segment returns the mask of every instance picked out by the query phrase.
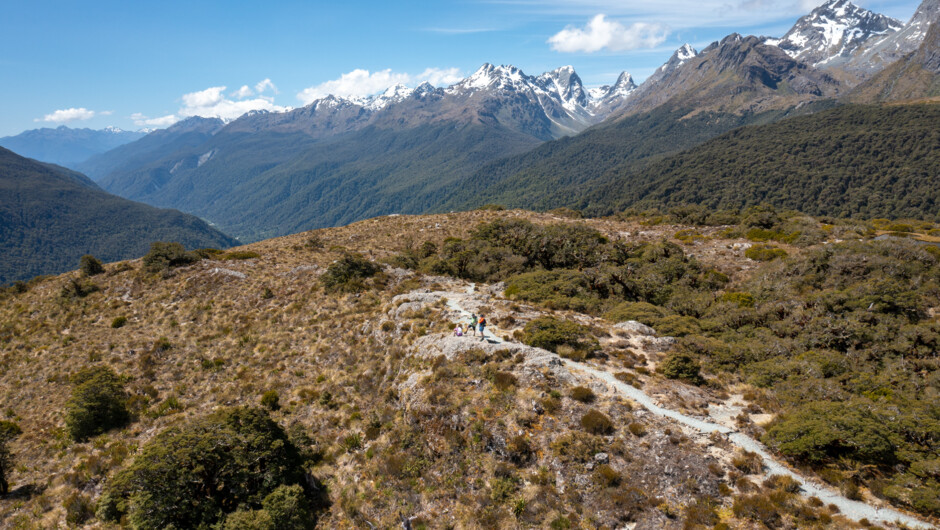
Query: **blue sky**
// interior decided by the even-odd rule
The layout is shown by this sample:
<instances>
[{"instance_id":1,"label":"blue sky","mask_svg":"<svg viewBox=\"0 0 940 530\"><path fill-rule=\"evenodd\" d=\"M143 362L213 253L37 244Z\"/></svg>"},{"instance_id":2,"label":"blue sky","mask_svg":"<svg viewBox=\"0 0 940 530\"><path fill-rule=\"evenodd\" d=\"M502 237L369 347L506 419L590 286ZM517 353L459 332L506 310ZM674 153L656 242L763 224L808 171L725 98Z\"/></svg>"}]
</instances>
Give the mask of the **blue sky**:
<instances>
[{"instance_id":1,"label":"blue sky","mask_svg":"<svg viewBox=\"0 0 940 530\"><path fill-rule=\"evenodd\" d=\"M779 2L771 0L660 0L654 3L603 0L373 1L163 1L159 2L4 0L0 28L0 102L0 137L30 129L57 126L134 129L163 126L184 116L217 114L228 118L247 109L297 107L324 91L374 91L397 80L413 86L426 78L442 86L472 72L483 63L514 64L532 75L570 63L589 87L610 83L625 69L640 82L686 41L699 49L731 32L779 36L820 1L798 0ZM856 4L906 21L915 11L918 1L864 0Z\"/></svg>"}]
</instances>

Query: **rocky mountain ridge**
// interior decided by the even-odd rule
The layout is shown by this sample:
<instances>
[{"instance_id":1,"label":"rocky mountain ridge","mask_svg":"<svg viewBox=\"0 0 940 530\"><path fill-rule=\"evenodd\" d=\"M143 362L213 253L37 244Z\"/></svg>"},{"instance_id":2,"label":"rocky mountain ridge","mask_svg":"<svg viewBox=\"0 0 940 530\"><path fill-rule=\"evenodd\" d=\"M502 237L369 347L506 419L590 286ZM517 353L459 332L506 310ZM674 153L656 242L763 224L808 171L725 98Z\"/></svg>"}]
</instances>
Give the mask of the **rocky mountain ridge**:
<instances>
[{"instance_id":1,"label":"rocky mountain ridge","mask_svg":"<svg viewBox=\"0 0 940 530\"><path fill-rule=\"evenodd\" d=\"M788 107L838 94L842 88L839 82L827 74L792 58L779 47L767 44L757 37L732 34L696 53L691 47L685 46L676 51L667 63L636 90L625 106L627 113L634 114L650 111L668 102L674 105L703 110L720 110L726 112L757 112Z\"/></svg>"},{"instance_id":2,"label":"rocky mountain ridge","mask_svg":"<svg viewBox=\"0 0 940 530\"><path fill-rule=\"evenodd\" d=\"M825 66L832 66L851 59L858 50L874 39L879 40L895 33L905 25L900 21L859 7L846 0L829 0L798 20L792 28L780 39L766 39L765 43L778 46L791 57L816 67Z\"/></svg>"}]
</instances>

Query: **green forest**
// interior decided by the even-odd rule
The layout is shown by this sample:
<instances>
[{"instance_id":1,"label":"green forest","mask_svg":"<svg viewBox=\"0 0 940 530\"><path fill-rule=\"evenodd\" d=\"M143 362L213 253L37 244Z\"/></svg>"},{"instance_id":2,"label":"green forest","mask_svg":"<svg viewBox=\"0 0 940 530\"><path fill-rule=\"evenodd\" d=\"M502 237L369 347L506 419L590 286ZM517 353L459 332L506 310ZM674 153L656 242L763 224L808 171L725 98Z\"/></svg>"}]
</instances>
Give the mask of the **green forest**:
<instances>
[{"instance_id":1,"label":"green forest","mask_svg":"<svg viewBox=\"0 0 940 530\"><path fill-rule=\"evenodd\" d=\"M595 182L618 181L621 176L669 155L678 153L731 130L747 125L767 123L831 106L833 102L825 101L790 110L735 114L711 111L697 112L692 108L665 104L651 111L603 123L576 136L547 142L524 154L499 160L485 166L475 173L471 180L479 185L464 189L457 189L440 211L465 209L489 203L529 209L547 209L563 206L583 207L584 190L597 189Z\"/></svg>"},{"instance_id":2,"label":"green forest","mask_svg":"<svg viewBox=\"0 0 940 530\"><path fill-rule=\"evenodd\" d=\"M813 215L864 218L940 218L940 187L937 180L940 163L940 104L921 104L897 106L844 106L767 125L740 128L683 153L663 160L641 170L613 175L604 183L584 193L576 205L595 213L609 213L629 207L640 207L698 204L717 209L745 207L764 203Z\"/></svg>"}]
</instances>

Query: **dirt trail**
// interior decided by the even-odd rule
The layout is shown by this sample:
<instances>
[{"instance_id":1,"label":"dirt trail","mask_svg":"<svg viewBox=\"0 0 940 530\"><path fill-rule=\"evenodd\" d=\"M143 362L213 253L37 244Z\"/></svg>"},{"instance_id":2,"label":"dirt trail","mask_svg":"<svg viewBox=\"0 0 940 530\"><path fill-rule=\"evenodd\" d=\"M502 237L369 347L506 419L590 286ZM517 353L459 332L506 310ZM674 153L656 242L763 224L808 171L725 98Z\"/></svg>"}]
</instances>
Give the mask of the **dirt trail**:
<instances>
[{"instance_id":1,"label":"dirt trail","mask_svg":"<svg viewBox=\"0 0 940 530\"><path fill-rule=\"evenodd\" d=\"M845 497L836 490L812 478L801 475L773 456L763 444L747 435L708 419L694 417L660 406L655 399L644 392L615 378L612 374L584 363L574 361L555 356L575 374L579 373L604 382L616 392L638 403L653 414L671 419L698 432L708 434L717 432L723 434L736 446L759 455L768 475L788 475L801 484L801 495L817 497L827 504L832 504L838 507L842 515L857 521L864 518L875 524L889 524L900 523L910 528L929 529L936 527L913 516L889 507L881 508ZM475 293L475 284L470 284L465 293L447 292L447 307L469 320L471 313L460 304ZM490 343L504 343L487 328L485 336Z\"/></svg>"}]
</instances>

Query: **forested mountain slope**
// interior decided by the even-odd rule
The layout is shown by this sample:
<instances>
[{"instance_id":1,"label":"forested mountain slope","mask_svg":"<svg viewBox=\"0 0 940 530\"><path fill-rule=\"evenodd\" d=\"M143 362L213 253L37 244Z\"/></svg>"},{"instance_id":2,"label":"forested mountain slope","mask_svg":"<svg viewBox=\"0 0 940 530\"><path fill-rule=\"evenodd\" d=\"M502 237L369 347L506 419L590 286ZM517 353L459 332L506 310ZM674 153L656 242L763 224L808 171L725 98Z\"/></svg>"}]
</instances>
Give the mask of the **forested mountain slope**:
<instances>
[{"instance_id":1,"label":"forested mountain slope","mask_svg":"<svg viewBox=\"0 0 940 530\"><path fill-rule=\"evenodd\" d=\"M142 256L153 241L180 241L191 248L210 247L227 247L237 244L235 240L214 229L198 218L173 210L165 210L127 200L105 192L83 175L72 171L21 157L8 150L0 148L0 284L27 279L40 274L52 274L76 268L82 254L92 254L105 262Z\"/></svg>"},{"instance_id":2,"label":"forested mountain slope","mask_svg":"<svg viewBox=\"0 0 940 530\"><path fill-rule=\"evenodd\" d=\"M924 217L933 219L940 215L940 188L937 183L940 160L940 104L920 104L899 106L845 106L765 125L738 129L676 156L665 159L643 170L623 174L592 190L587 202L589 211L595 213L613 212L625 208L685 204L698 204L714 208L736 208L763 203L811 214L847 217Z\"/></svg>"},{"instance_id":3,"label":"forested mountain slope","mask_svg":"<svg viewBox=\"0 0 940 530\"><path fill-rule=\"evenodd\" d=\"M471 177L474 186L457 188L440 209L445 211L473 207L491 203L512 207L547 209L563 206L579 208L591 208L595 200L589 191L635 171L665 156L676 154L731 130L745 125L766 123L832 106L835 102L821 101L795 109L737 114L717 112L696 112L693 108L664 105L650 112L630 116L596 126L578 136L547 142L524 154L503 159L484 166Z\"/></svg>"}]
</instances>

